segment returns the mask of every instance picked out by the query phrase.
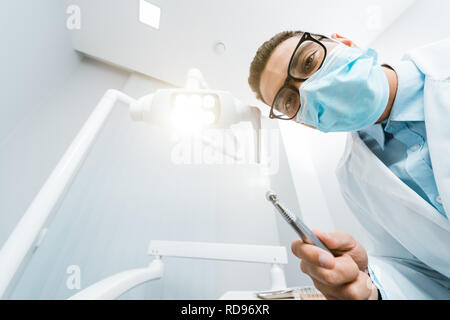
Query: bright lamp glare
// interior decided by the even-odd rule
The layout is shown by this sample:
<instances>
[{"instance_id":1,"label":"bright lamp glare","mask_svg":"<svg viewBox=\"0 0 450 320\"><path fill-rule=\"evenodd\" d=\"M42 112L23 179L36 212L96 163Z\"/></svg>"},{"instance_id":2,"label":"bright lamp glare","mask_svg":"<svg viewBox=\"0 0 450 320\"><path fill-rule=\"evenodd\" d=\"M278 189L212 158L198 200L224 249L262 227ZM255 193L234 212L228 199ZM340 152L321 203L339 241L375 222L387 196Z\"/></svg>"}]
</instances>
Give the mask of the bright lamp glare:
<instances>
[{"instance_id":1,"label":"bright lamp glare","mask_svg":"<svg viewBox=\"0 0 450 320\"><path fill-rule=\"evenodd\" d=\"M191 108L200 108L202 105L202 97L198 95L192 95L189 99L189 104Z\"/></svg>"},{"instance_id":2,"label":"bright lamp glare","mask_svg":"<svg viewBox=\"0 0 450 320\"><path fill-rule=\"evenodd\" d=\"M203 123L206 125L210 125L214 123L216 119L216 117L214 113L209 111L203 111Z\"/></svg>"},{"instance_id":3,"label":"bright lamp glare","mask_svg":"<svg viewBox=\"0 0 450 320\"><path fill-rule=\"evenodd\" d=\"M177 94L175 101L175 106L178 108L186 107L188 102L188 97L186 95L182 94L178 95Z\"/></svg>"},{"instance_id":4,"label":"bright lamp glare","mask_svg":"<svg viewBox=\"0 0 450 320\"><path fill-rule=\"evenodd\" d=\"M188 96L181 94L175 97L175 101L170 119L171 125L178 131L186 133L194 133L199 131L203 128L214 123L216 119L215 113L204 109L204 101L200 95L196 95Z\"/></svg>"},{"instance_id":5,"label":"bright lamp glare","mask_svg":"<svg viewBox=\"0 0 450 320\"><path fill-rule=\"evenodd\" d=\"M215 101L214 97L210 95L205 95L203 99L203 106L208 109L210 109L214 107L215 105Z\"/></svg>"}]
</instances>

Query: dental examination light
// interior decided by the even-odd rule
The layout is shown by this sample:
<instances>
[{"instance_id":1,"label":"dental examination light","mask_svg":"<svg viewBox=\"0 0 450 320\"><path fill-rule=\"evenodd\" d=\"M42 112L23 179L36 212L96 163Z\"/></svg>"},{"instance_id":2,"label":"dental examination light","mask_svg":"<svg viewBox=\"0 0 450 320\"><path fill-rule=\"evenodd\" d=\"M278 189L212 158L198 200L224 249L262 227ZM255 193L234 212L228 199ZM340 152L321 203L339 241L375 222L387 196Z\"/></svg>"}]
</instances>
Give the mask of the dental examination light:
<instances>
[{"instance_id":1,"label":"dental examination light","mask_svg":"<svg viewBox=\"0 0 450 320\"><path fill-rule=\"evenodd\" d=\"M229 92L209 89L201 73L198 69L191 69L188 74L187 81L185 88L177 89L162 89L143 97L130 105L130 109L131 117L135 120L157 125L164 124L183 134L195 134L206 128L228 129L233 125L241 122L248 121L252 124L254 136L255 156L257 164L260 162L260 149L261 111L256 107L248 106L237 99L233 96ZM201 137L203 142L214 147L206 138ZM226 154L225 149L220 150Z\"/></svg>"},{"instance_id":2,"label":"dental examination light","mask_svg":"<svg viewBox=\"0 0 450 320\"><path fill-rule=\"evenodd\" d=\"M180 129L186 126L194 129L198 129L207 127L220 128L228 128L232 125L244 121L250 121L255 129L260 129L260 114L258 108L249 106L244 104L232 96L229 92L209 89L199 70L195 69L191 69L188 74L187 84L185 88L177 89L162 89L143 97L130 105L130 109L131 117L137 121L144 121L153 124L158 124L163 123L168 124L175 128Z\"/></svg>"},{"instance_id":3,"label":"dental examination light","mask_svg":"<svg viewBox=\"0 0 450 320\"><path fill-rule=\"evenodd\" d=\"M185 126L189 129L195 129L207 127L226 128L243 121L250 121L255 129L255 136L256 158L259 163L261 116L258 108L244 105L227 92L208 89L200 71L194 69L189 72L186 88L182 89L164 89L136 100L119 91L111 89L106 92L97 105L53 170L0 250L0 297L5 298L9 293L31 255L40 245L47 231L50 216L54 212L73 180L97 136L117 101L130 106L131 117L135 120L145 121L157 125Z\"/></svg>"}]
</instances>

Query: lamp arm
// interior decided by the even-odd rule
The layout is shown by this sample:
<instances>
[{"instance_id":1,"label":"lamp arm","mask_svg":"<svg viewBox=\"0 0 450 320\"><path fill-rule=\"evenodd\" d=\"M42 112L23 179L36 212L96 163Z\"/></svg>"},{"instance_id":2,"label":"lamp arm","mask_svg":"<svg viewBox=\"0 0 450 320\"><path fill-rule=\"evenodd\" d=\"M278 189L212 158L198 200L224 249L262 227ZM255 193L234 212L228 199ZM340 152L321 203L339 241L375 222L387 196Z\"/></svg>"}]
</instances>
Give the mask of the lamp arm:
<instances>
[{"instance_id":1,"label":"lamp arm","mask_svg":"<svg viewBox=\"0 0 450 320\"><path fill-rule=\"evenodd\" d=\"M196 69L197 68L193 68L189 70L186 83L186 88L192 90L198 90L207 89L209 88L203 75L200 70Z\"/></svg>"},{"instance_id":2,"label":"lamp arm","mask_svg":"<svg viewBox=\"0 0 450 320\"><path fill-rule=\"evenodd\" d=\"M36 240L41 238L40 234L44 232L50 216L60 202L73 180L103 125L110 114L113 107L118 100L129 105L135 101L134 99L117 90L110 89L106 92L97 105L51 173L14 229L0 250L0 297L5 297L5 293L11 286L13 279L17 280L19 274L19 270L23 267L36 246Z\"/></svg>"},{"instance_id":3,"label":"lamp arm","mask_svg":"<svg viewBox=\"0 0 450 320\"><path fill-rule=\"evenodd\" d=\"M287 255L285 247L241 244L215 243L176 241L171 241L151 240L147 253L155 258L147 268L134 269L119 273L98 282L81 291L68 299L73 300L89 300L116 299L129 290L145 282L162 278L164 271L164 267L161 257L172 257L207 260L272 264L270 271L271 290L280 290L286 288L286 284L284 272L280 265L287 264Z\"/></svg>"},{"instance_id":4,"label":"lamp arm","mask_svg":"<svg viewBox=\"0 0 450 320\"><path fill-rule=\"evenodd\" d=\"M119 273L98 282L79 292L67 300L113 300L135 287L146 282L162 278L164 270L163 262L157 256L147 268L143 268L130 270Z\"/></svg>"},{"instance_id":5,"label":"lamp arm","mask_svg":"<svg viewBox=\"0 0 450 320\"><path fill-rule=\"evenodd\" d=\"M261 112L259 108L252 106L250 108L250 121L252 125L254 131L255 149L255 161L260 164L261 162Z\"/></svg>"}]
</instances>

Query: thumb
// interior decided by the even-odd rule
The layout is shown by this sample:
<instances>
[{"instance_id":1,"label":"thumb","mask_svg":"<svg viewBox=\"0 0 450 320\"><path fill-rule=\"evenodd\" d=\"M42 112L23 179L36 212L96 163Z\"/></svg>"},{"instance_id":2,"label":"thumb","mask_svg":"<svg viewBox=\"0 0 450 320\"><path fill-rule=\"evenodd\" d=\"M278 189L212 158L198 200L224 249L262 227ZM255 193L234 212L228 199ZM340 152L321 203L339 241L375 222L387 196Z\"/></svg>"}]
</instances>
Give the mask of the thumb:
<instances>
[{"instance_id":1,"label":"thumb","mask_svg":"<svg viewBox=\"0 0 450 320\"><path fill-rule=\"evenodd\" d=\"M341 253L352 250L356 246L357 242L352 236L347 233L343 232L335 232L329 234L319 230L314 230L315 235L323 242L328 249L341 252Z\"/></svg>"},{"instance_id":2,"label":"thumb","mask_svg":"<svg viewBox=\"0 0 450 320\"><path fill-rule=\"evenodd\" d=\"M365 271L367 267L368 262L368 258L367 254L365 250L350 234L343 232L336 232L328 234L324 232L318 230L314 230L314 233L335 256L341 256L347 253L355 261L361 271Z\"/></svg>"}]
</instances>

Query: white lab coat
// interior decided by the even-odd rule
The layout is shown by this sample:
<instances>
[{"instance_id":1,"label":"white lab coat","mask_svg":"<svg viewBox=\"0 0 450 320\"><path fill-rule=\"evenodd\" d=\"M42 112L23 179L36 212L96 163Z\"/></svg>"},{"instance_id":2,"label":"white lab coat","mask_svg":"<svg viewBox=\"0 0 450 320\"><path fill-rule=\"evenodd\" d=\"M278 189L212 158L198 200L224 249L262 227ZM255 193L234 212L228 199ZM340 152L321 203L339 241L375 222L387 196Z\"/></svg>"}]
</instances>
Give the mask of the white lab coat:
<instances>
[{"instance_id":1,"label":"white lab coat","mask_svg":"<svg viewBox=\"0 0 450 320\"><path fill-rule=\"evenodd\" d=\"M372 274L381 288L384 298L393 299L450 299L450 289L443 286L424 273L415 265L411 263L414 257L446 277L450 277L450 221L399 179L376 157L359 137L357 133L349 133L346 149L336 171L343 195L355 216L365 228L373 245L369 250L369 266ZM415 50L404 57L415 62L418 68L425 74L424 99L425 122L432 165L437 186L446 213L450 218L450 38Z\"/></svg>"}]
</instances>

